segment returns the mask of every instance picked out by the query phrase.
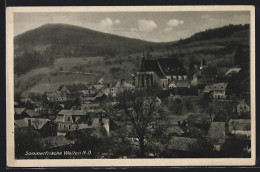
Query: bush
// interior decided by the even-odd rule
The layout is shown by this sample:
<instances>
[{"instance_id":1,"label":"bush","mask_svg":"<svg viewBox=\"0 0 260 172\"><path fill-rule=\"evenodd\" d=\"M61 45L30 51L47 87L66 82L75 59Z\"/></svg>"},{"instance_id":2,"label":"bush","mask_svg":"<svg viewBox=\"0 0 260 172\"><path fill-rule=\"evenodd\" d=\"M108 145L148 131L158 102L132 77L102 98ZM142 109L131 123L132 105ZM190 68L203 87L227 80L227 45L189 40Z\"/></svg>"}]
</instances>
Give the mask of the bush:
<instances>
[{"instance_id":1,"label":"bush","mask_svg":"<svg viewBox=\"0 0 260 172\"><path fill-rule=\"evenodd\" d=\"M57 136L57 130L58 132L57 126L58 128L57 124L51 121L49 121L39 130L42 137L55 136Z\"/></svg>"},{"instance_id":2,"label":"bush","mask_svg":"<svg viewBox=\"0 0 260 172\"><path fill-rule=\"evenodd\" d=\"M27 127L25 128L15 128L15 157L18 158L24 158L26 151L39 151L41 148L41 138L39 133L32 127Z\"/></svg>"},{"instance_id":3,"label":"bush","mask_svg":"<svg viewBox=\"0 0 260 172\"><path fill-rule=\"evenodd\" d=\"M117 73L121 71L121 68L115 67L114 67L110 69L110 73L113 74Z\"/></svg>"}]
</instances>

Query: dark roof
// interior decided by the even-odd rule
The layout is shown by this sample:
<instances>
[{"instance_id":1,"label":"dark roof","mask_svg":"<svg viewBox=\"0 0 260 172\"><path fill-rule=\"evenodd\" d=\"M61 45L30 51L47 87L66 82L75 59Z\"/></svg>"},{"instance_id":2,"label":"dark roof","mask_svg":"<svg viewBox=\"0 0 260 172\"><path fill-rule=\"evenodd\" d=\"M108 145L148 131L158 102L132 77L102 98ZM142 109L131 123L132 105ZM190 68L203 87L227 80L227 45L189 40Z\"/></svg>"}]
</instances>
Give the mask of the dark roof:
<instances>
[{"instance_id":1,"label":"dark roof","mask_svg":"<svg viewBox=\"0 0 260 172\"><path fill-rule=\"evenodd\" d=\"M15 114L20 115L27 109L24 108L14 108Z\"/></svg>"},{"instance_id":2,"label":"dark roof","mask_svg":"<svg viewBox=\"0 0 260 172\"><path fill-rule=\"evenodd\" d=\"M182 137L172 137L169 142L169 148L174 150L185 151L191 151L192 149L192 145L195 145L197 143L198 139L194 138Z\"/></svg>"},{"instance_id":3,"label":"dark roof","mask_svg":"<svg viewBox=\"0 0 260 172\"><path fill-rule=\"evenodd\" d=\"M40 115L40 114L32 110L26 110L25 113L30 117L39 117Z\"/></svg>"},{"instance_id":4,"label":"dark roof","mask_svg":"<svg viewBox=\"0 0 260 172\"><path fill-rule=\"evenodd\" d=\"M174 59L158 59L158 63L159 63L162 69L166 76L167 75L185 75L187 74L184 68L180 62L178 60Z\"/></svg>"},{"instance_id":5,"label":"dark roof","mask_svg":"<svg viewBox=\"0 0 260 172\"><path fill-rule=\"evenodd\" d=\"M147 60L143 59L142 61L141 68L141 72L155 71L154 72L161 78L166 76L164 75L187 75L186 71L180 62L176 59L163 59L151 60Z\"/></svg>"},{"instance_id":6,"label":"dark roof","mask_svg":"<svg viewBox=\"0 0 260 172\"><path fill-rule=\"evenodd\" d=\"M14 120L14 127L17 128L24 127L28 127L28 122L23 119L18 119L20 120Z\"/></svg>"},{"instance_id":7,"label":"dark roof","mask_svg":"<svg viewBox=\"0 0 260 172\"><path fill-rule=\"evenodd\" d=\"M220 139L224 139L226 137L225 132L225 122L212 122L208 131L208 137L211 138Z\"/></svg>"},{"instance_id":8,"label":"dark roof","mask_svg":"<svg viewBox=\"0 0 260 172\"><path fill-rule=\"evenodd\" d=\"M158 77L162 78L160 77L164 77L164 75L160 69L159 65L158 64L157 60L142 60L141 68L141 72L143 72L154 71L158 76Z\"/></svg>"}]
</instances>

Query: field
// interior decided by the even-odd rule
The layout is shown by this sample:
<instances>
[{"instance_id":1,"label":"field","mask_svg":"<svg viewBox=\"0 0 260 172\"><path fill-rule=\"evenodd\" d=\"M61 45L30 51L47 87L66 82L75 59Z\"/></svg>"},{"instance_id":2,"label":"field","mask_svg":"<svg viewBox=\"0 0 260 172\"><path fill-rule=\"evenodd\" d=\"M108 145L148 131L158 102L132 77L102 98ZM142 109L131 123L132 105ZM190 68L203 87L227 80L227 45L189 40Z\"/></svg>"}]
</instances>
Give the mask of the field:
<instances>
[{"instance_id":1,"label":"field","mask_svg":"<svg viewBox=\"0 0 260 172\"><path fill-rule=\"evenodd\" d=\"M16 76L15 81L15 91L18 92L20 91L22 97L27 97L31 91L36 92L45 84L56 85L64 84L81 83L87 84L91 82L98 82L103 77L105 82L112 83L118 79L123 78L131 82L131 73L135 73L138 69L140 65L135 64L137 59L128 57L123 57L119 60L115 58L106 59L103 57L97 57L67 58L61 58L57 59L52 67L48 68L49 67L34 69L26 74L21 76L20 77Z\"/></svg>"}]
</instances>

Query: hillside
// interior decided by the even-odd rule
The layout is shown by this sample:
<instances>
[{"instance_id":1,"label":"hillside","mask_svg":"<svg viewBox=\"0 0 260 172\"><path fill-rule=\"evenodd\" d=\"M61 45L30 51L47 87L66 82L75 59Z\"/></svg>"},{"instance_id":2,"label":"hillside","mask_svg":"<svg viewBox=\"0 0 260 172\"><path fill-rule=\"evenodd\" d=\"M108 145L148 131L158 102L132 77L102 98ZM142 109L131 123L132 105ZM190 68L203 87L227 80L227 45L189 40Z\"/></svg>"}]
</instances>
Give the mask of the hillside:
<instances>
[{"instance_id":1,"label":"hillside","mask_svg":"<svg viewBox=\"0 0 260 172\"><path fill-rule=\"evenodd\" d=\"M114 35L98 32L84 28L69 25L51 24L40 27L17 36L14 38L15 44L15 57L14 62L15 82L15 92L23 92L38 84L79 81L79 79L85 82L90 82L95 81L103 77L106 81L111 82L120 78L124 78L131 82L131 75L139 70L142 53L144 50L146 58L178 58L183 64L188 73L191 74L195 64L200 64L201 60L205 59L208 65L212 67L224 68L234 66L234 58L235 54L240 54L238 49L246 54L249 52L249 25L232 25L204 31L182 40L168 43L153 43L136 39L132 39ZM85 75L77 74L77 72L90 73L98 74L100 76L95 78ZM65 71L73 72L71 73L61 73ZM248 80L249 76L242 81Z\"/></svg>"},{"instance_id":2,"label":"hillside","mask_svg":"<svg viewBox=\"0 0 260 172\"><path fill-rule=\"evenodd\" d=\"M249 25L231 25L219 28L206 30L195 34L189 38L173 42L163 43L156 43L135 39L99 32L85 28L71 25L61 24L47 24L19 35L14 38L14 49L15 59L14 63L15 69L15 74L21 75L26 73L35 68L51 66L54 64L54 60L59 58L84 57L92 57L101 56L111 58L120 58L122 57L140 53L143 51L147 52L148 57L171 56L175 56L184 62L191 61L197 62L204 58L208 60L219 60L225 56L231 56L237 46L242 46L248 48L249 44Z\"/></svg>"},{"instance_id":3,"label":"hillside","mask_svg":"<svg viewBox=\"0 0 260 172\"><path fill-rule=\"evenodd\" d=\"M53 55L64 57L69 56L114 56L119 54L124 55L130 54L142 51L150 46L157 44L141 40L128 38L111 34L104 33L100 32L77 26L62 24L47 24L19 35L14 38L15 54L19 54L23 52L40 51Z\"/></svg>"}]
</instances>

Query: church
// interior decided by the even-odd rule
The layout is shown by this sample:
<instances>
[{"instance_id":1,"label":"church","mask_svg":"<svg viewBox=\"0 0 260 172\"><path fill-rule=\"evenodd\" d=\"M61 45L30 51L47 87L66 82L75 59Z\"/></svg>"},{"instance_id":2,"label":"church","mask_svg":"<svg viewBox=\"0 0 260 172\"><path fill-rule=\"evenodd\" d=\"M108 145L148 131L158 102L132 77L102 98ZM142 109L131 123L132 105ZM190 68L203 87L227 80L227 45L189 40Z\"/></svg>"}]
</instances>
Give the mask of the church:
<instances>
[{"instance_id":1,"label":"church","mask_svg":"<svg viewBox=\"0 0 260 172\"><path fill-rule=\"evenodd\" d=\"M187 75L186 71L182 65L177 59L172 59L174 58L168 59L164 58L151 60L146 60L144 56L143 55L141 62L141 68L140 72L137 72L136 75L135 80L135 84L136 88L151 87L155 87L160 88L164 90L168 89L169 84L173 82L177 82L181 80L185 80L187 79Z\"/></svg>"}]
</instances>

